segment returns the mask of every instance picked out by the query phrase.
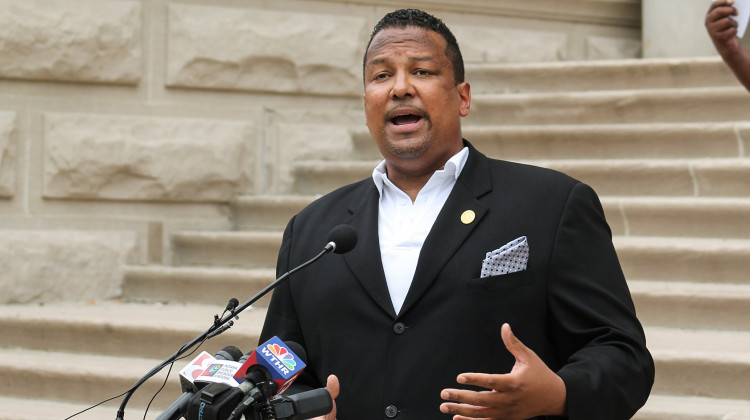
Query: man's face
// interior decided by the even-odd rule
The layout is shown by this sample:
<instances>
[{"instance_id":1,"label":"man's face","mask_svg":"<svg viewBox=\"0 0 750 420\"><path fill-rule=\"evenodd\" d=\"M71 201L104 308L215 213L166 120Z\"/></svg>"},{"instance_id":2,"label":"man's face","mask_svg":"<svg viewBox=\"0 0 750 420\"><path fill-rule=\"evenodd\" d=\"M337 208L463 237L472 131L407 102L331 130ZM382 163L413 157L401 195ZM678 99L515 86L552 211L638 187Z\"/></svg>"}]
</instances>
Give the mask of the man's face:
<instances>
[{"instance_id":1,"label":"man's face","mask_svg":"<svg viewBox=\"0 0 750 420\"><path fill-rule=\"evenodd\" d=\"M471 97L468 83L455 83L452 63L446 55L446 40L436 32L416 27L384 29L373 38L365 59L364 82L365 89L364 98L367 126L385 159L389 171L395 170L412 175L422 175L436 171L454 154L462 148L460 118L468 114Z\"/></svg>"}]
</instances>

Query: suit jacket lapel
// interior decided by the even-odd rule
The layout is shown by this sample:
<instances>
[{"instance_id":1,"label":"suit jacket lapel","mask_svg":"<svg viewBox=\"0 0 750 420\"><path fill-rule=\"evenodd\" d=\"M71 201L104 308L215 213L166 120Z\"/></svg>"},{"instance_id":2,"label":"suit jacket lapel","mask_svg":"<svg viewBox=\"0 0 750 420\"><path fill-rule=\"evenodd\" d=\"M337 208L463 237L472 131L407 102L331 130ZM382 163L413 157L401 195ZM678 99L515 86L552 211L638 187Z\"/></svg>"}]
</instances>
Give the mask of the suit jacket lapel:
<instances>
[{"instance_id":1,"label":"suit jacket lapel","mask_svg":"<svg viewBox=\"0 0 750 420\"><path fill-rule=\"evenodd\" d=\"M347 263L365 290L378 305L394 319L396 316L388 290L381 259L378 231L379 192L372 182L364 182L361 198L357 203L353 203L350 209L353 215L351 224L358 234L358 244L353 250L343 255Z\"/></svg>"},{"instance_id":2,"label":"suit jacket lapel","mask_svg":"<svg viewBox=\"0 0 750 420\"><path fill-rule=\"evenodd\" d=\"M404 314L410 307L416 303L434 281L447 262L455 253L478 224L487 212L487 207L477 199L490 191L492 187L487 158L472 147L469 143L465 142L470 149L469 157L453 189L436 220L424 243L413 280L399 315ZM470 223L464 223L461 218L462 214L467 211L474 211L474 220Z\"/></svg>"}]
</instances>

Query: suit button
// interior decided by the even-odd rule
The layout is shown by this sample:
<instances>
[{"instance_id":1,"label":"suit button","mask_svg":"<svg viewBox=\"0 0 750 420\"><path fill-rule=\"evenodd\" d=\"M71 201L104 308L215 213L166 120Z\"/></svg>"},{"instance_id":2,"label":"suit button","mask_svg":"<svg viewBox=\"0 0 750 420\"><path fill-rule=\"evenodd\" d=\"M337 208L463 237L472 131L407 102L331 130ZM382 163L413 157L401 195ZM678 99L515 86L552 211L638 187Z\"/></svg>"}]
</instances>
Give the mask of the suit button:
<instances>
[{"instance_id":1,"label":"suit button","mask_svg":"<svg viewBox=\"0 0 750 420\"><path fill-rule=\"evenodd\" d=\"M389 418L395 418L398 414L398 409L393 405L389 405L385 410L385 415Z\"/></svg>"},{"instance_id":2,"label":"suit button","mask_svg":"<svg viewBox=\"0 0 750 420\"><path fill-rule=\"evenodd\" d=\"M406 328L404 324L400 322L399 322L393 325L393 331L397 334L402 334L405 332Z\"/></svg>"}]
</instances>

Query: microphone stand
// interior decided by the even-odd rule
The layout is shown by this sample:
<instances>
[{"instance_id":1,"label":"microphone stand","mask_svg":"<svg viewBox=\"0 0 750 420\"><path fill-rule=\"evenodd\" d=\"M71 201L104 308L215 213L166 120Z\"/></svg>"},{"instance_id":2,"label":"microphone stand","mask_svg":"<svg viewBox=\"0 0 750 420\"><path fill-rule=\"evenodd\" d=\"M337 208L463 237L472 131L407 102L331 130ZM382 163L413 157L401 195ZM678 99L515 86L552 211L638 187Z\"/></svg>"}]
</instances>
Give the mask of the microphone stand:
<instances>
[{"instance_id":1,"label":"microphone stand","mask_svg":"<svg viewBox=\"0 0 750 420\"><path fill-rule=\"evenodd\" d=\"M320 259L325 254L333 251L337 248L335 242L329 242L321 252L311 259L304 263L285 273L230 313L222 318L215 317L214 323L211 327L188 343L184 345L172 355L159 364L133 385L127 392L118 410L116 420L124 420L124 410L129 400L134 393L142 384L197 344L220 334L230 328L234 324L231 320L248 307L264 296L292 274Z\"/></svg>"}]
</instances>

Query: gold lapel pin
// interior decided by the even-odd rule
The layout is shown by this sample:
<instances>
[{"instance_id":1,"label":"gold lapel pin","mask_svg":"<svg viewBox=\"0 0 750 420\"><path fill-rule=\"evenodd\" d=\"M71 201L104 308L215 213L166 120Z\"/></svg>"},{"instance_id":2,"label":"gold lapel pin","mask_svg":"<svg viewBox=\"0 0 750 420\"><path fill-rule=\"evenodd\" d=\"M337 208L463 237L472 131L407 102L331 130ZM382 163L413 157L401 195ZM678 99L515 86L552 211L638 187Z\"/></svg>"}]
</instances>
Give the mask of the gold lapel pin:
<instances>
[{"instance_id":1,"label":"gold lapel pin","mask_svg":"<svg viewBox=\"0 0 750 420\"><path fill-rule=\"evenodd\" d=\"M461 221L463 224L467 224L467 225L471 223L475 220L475 215L474 211L470 210L467 210L461 214Z\"/></svg>"}]
</instances>

